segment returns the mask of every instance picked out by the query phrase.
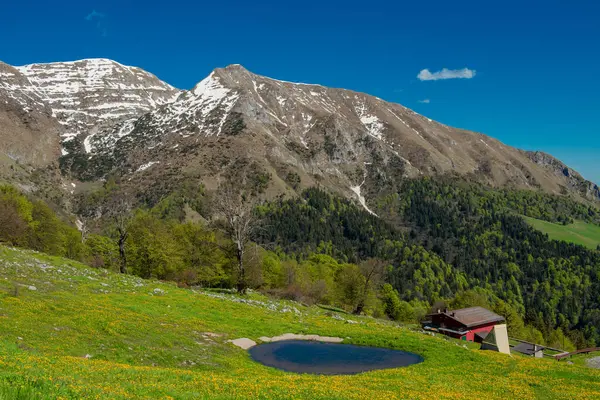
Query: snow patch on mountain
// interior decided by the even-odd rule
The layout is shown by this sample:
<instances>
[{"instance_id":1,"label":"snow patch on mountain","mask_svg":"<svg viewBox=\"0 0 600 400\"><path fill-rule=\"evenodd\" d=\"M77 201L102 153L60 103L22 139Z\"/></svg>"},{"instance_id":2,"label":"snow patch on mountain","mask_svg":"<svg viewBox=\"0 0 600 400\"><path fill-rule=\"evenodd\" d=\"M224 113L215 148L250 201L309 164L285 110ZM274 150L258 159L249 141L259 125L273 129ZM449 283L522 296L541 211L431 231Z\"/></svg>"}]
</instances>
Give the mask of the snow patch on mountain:
<instances>
[{"instance_id":1,"label":"snow patch on mountain","mask_svg":"<svg viewBox=\"0 0 600 400\"><path fill-rule=\"evenodd\" d=\"M91 141L94 135L93 134L88 136L84 139L84 149L86 153L90 153L91 152L93 147L92 146Z\"/></svg>"},{"instance_id":2,"label":"snow patch on mountain","mask_svg":"<svg viewBox=\"0 0 600 400\"><path fill-rule=\"evenodd\" d=\"M212 72L209 76L196 85L192 92L198 99L202 99L205 103L217 102L226 96L230 91L230 90L224 87L219 81L214 72Z\"/></svg>"},{"instance_id":3,"label":"snow patch on mountain","mask_svg":"<svg viewBox=\"0 0 600 400\"><path fill-rule=\"evenodd\" d=\"M130 134L134 129L137 118L131 118L133 119L126 120L117 124L113 127L109 128L108 132L104 131L99 133L93 133L86 137L84 141L84 148L86 153L92 153L112 151L118 140Z\"/></svg>"},{"instance_id":4,"label":"snow patch on mountain","mask_svg":"<svg viewBox=\"0 0 600 400\"><path fill-rule=\"evenodd\" d=\"M27 112L34 110L42 110L47 108L47 106L44 102L42 93L34 87L28 79L17 69L2 63L0 63L0 68L3 68L0 72L0 92L4 93L9 98L15 101ZM5 100L6 104L9 101Z\"/></svg>"},{"instance_id":5,"label":"snow patch on mountain","mask_svg":"<svg viewBox=\"0 0 600 400\"><path fill-rule=\"evenodd\" d=\"M115 61L104 59L88 59L77 61L27 65L15 68L28 79L29 85L22 85L21 90L39 97L43 103L50 106L52 113L65 128L62 138L64 142L85 134L84 147L87 153L93 150L92 140L90 132L97 130L102 131L106 128L133 117L137 117L173 100L180 94L179 90L161 81L153 75L136 67L125 66Z\"/></svg>"},{"instance_id":6,"label":"snow patch on mountain","mask_svg":"<svg viewBox=\"0 0 600 400\"><path fill-rule=\"evenodd\" d=\"M181 125L180 122L185 121L197 123L202 130L206 129L206 134L220 134L224 123L228 114L237 100L238 95L222 84L214 72L206 78L196 85L192 91L183 96L178 97L176 101L168 105L167 109L159 109L153 113L153 123L157 122L175 127ZM218 108L220 112L220 117L216 127L209 125L206 120L208 116L212 114ZM180 131L184 129L179 128Z\"/></svg>"},{"instance_id":7,"label":"snow patch on mountain","mask_svg":"<svg viewBox=\"0 0 600 400\"><path fill-rule=\"evenodd\" d=\"M360 103L355 109L356 113L364 127L366 128L369 135L381 140L383 137L383 130L384 126L382 121L376 116L368 113L366 105L364 103Z\"/></svg>"},{"instance_id":8,"label":"snow patch on mountain","mask_svg":"<svg viewBox=\"0 0 600 400\"><path fill-rule=\"evenodd\" d=\"M353 186L349 188L356 194L356 195L360 203L366 211L375 216L378 216L371 210L370 210L366 204L366 201L364 197L361 193L361 189L362 183L361 185Z\"/></svg>"},{"instance_id":9,"label":"snow patch on mountain","mask_svg":"<svg viewBox=\"0 0 600 400\"><path fill-rule=\"evenodd\" d=\"M149 162L140 166L136 171L136 172L140 172L145 170L155 165L160 163L160 161L153 161Z\"/></svg>"}]
</instances>

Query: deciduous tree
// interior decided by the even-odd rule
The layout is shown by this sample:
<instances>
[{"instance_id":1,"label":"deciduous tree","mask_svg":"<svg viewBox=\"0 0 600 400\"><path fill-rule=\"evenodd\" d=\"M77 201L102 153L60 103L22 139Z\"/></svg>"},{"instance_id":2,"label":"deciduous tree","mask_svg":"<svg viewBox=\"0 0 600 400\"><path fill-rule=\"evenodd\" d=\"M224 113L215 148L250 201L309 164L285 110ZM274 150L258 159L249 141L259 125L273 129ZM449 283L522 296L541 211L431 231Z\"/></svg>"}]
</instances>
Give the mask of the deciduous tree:
<instances>
[{"instance_id":1,"label":"deciduous tree","mask_svg":"<svg viewBox=\"0 0 600 400\"><path fill-rule=\"evenodd\" d=\"M234 247L237 271L236 272L236 286L239 293L245 294L248 288L248 284L245 265L245 259L248 243L250 242L252 235L257 229L260 221L255 209L257 202L257 198L242 194L231 184L227 184L220 187L214 200L213 208L216 213L221 219L218 225L232 242Z\"/></svg>"},{"instance_id":2,"label":"deciduous tree","mask_svg":"<svg viewBox=\"0 0 600 400\"><path fill-rule=\"evenodd\" d=\"M115 191L106 203L104 215L107 215L112 221L117 232L117 244L119 248L120 264L120 273L127 273L127 259L125 246L128 235L128 224L131 218L132 207L131 202L125 193Z\"/></svg>"},{"instance_id":3,"label":"deciduous tree","mask_svg":"<svg viewBox=\"0 0 600 400\"><path fill-rule=\"evenodd\" d=\"M364 278L364 283L362 293L353 314L360 314L363 312L369 292L373 291L377 291L384 281L388 263L383 260L375 258L371 258L359 264L360 271Z\"/></svg>"}]
</instances>

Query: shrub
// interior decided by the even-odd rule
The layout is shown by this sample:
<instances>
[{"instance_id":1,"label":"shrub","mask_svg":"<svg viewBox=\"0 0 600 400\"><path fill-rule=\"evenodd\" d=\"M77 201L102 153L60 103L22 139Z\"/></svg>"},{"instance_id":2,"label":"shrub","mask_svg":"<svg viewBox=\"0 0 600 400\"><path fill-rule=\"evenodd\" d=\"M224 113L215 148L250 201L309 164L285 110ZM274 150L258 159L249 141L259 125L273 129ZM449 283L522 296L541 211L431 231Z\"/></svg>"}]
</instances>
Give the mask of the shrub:
<instances>
[{"instance_id":1,"label":"shrub","mask_svg":"<svg viewBox=\"0 0 600 400\"><path fill-rule=\"evenodd\" d=\"M391 319L396 320L401 308L400 299L398 293L390 284L384 284L381 293L382 301L384 305L384 311L387 316Z\"/></svg>"}]
</instances>

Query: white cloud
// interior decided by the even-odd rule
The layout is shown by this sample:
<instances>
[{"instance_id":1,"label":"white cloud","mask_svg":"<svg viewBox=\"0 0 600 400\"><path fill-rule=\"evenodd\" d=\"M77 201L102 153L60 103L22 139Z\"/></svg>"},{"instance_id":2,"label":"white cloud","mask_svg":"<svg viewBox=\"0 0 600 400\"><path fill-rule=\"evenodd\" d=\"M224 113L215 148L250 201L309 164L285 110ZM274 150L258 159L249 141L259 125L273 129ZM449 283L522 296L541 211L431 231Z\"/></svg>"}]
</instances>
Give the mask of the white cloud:
<instances>
[{"instance_id":1,"label":"white cloud","mask_svg":"<svg viewBox=\"0 0 600 400\"><path fill-rule=\"evenodd\" d=\"M107 15L105 13L99 12L94 9L89 14L85 16L85 20L89 22L95 23L96 27L102 36L105 37L107 36L107 30L106 26L105 21Z\"/></svg>"},{"instance_id":2,"label":"white cloud","mask_svg":"<svg viewBox=\"0 0 600 400\"><path fill-rule=\"evenodd\" d=\"M431 103L430 102L430 99L424 99L422 100L417 101L420 103L427 104Z\"/></svg>"},{"instance_id":3,"label":"white cloud","mask_svg":"<svg viewBox=\"0 0 600 400\"><path fill-rule=\"evenodd\" d=\"M426 69L421 70L417 76L418 79L422 81L438 80L449 79L456 79L460 78L465 79L471 79L476 75L476 71L466 68L455 70L451 70L444 67L441 71L433 72L433 73Z\"/></svg>"},{"instance_id":4,"label":"white cloud","mask_svg":"<svg viewBox=\"0 0 600 400\"><path fill-rule=\"evenodd\" d=\"M94 10L87 15L86 14L85 20L90 21L94 20L95 19L101 19L105 17L106 16L104 13L98 12L94 9Z\"/></svg>"}]
</instances>

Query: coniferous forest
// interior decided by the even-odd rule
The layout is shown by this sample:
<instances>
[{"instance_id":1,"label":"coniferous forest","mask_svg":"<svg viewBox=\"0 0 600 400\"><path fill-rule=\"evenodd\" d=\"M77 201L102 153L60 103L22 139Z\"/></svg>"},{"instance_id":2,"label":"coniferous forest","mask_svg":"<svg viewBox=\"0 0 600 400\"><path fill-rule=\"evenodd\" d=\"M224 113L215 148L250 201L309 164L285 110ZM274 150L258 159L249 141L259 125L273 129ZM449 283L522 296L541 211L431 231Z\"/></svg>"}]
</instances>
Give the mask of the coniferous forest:
<instances>
[{"instance_id":1,"label":"coniferous forest","mask_svg":"<svg viewBox=\"0 0 600 400\"><path fill-rule=\"evenodd\" d=\"M563 198L527 191L492 190L474 184L425 178L418 180L406 180L398 192L380 201L380 219L316 189L305 191L301 198L281 202L269 208L269 229L262 241L276 243L287 251L304 253L321 248L331 252L332 256L353 262L364 258L377 257L390 261L392 268L386 278L404 301L424 301L430 304L459 295L466 290L477 291L476 302L488 305L498 299L511 308L511 313L521 316L528 325L545 337L568 332L578 347L598 344L600 339L600 252L562 241L552 241L544 234L535 230L526 223L520 214L561 223L576 219L598 222L598 209Z\"/></svg>"}]
</instances>

